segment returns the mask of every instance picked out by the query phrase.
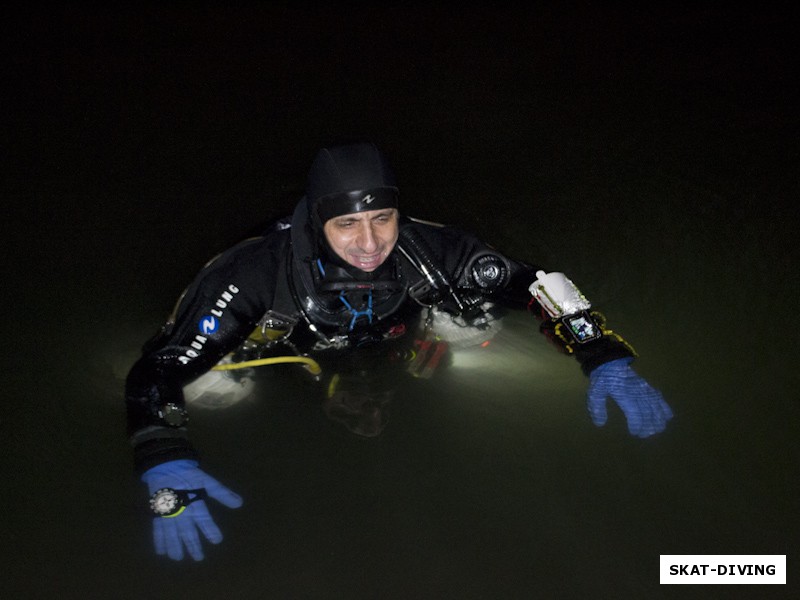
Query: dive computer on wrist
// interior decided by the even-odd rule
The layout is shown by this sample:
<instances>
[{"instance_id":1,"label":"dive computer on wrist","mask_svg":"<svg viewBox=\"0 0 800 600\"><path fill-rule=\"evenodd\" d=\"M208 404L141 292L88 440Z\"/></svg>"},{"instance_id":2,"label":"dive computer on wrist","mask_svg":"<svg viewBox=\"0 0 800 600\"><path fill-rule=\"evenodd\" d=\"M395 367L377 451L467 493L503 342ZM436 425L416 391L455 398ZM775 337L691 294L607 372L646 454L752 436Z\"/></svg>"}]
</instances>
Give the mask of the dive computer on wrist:
<instances>
[{"instance_id":1,"label":"dive computer on wrist","mask_svg":"<svg viewBox=\"0 0 800 600\"><path fill-rule=\"evenodd\" d=\"M171 427L181 427L185 425L189 418L188 413L185 409L173 403L168 403L158 408L158 416L161 420L165 424Z\"/></svg>"},{"instance_id":2,"label":"dive computer on wrist","mask_svg":"<svg viewBox=\"0 0 800 600\"><path fill-rule=\"evenodd\" d=\"M604 335L602 329L589 312L584 310L577 313L562 317L560 321L564 324L565 328L574 341L580 344L586 343L600 338Z\"/></svg>"}]
</instances>

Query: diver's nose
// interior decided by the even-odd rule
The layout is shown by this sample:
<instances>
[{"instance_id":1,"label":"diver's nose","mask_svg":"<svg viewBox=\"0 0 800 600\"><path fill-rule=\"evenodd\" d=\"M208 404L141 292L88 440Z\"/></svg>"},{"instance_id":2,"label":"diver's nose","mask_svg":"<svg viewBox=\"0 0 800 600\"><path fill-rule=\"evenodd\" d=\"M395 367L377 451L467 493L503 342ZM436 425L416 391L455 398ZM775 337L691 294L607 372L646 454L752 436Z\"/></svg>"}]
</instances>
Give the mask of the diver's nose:
<instances>
[{"instance_id":1,"label":"diver's nose","mask_svg":"<svg viewBox=\"0 0 800 600\"><path fill-rule=\"evenodd\" d=\"M368 222L363 224L359 238L359 246L362 251L367 254L373 253L377 250L378 246L372 227L371 223Z\"/></svg>"}]
</instances>

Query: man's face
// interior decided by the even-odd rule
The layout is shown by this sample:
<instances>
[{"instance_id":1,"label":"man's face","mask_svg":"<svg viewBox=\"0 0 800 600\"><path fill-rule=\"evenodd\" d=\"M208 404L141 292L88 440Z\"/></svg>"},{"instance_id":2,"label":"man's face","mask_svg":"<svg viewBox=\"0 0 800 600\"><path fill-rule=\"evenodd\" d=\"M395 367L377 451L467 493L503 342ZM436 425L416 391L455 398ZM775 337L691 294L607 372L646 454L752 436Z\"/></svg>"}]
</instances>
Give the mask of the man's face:
<instances>
[{"instance_id":1,"label":"man's face","mask_svg":"<svg viewBox=\"0 0 800 600\"><path fill-rule=\"evenodd\" d=\"M323 230L328 243L338 256L351 265L366 272L374 271L382 264L393 249L398 238L398 211L393 208L347 214L332 218L325 222Z\"/></svg>"}]
</instances>

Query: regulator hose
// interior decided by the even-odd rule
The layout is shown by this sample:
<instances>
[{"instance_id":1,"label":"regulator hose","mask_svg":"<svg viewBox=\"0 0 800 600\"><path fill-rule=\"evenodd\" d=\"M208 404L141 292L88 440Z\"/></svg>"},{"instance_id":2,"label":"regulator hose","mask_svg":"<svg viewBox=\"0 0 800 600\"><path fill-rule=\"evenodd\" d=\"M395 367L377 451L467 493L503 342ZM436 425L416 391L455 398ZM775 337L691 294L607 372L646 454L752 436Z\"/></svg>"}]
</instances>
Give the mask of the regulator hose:
<instances>
[{"instance_id":1,"label":"regulator hose","mask_svg":"<svg viewBox=\"0 0 800 600\"><path fill-rule=\"evenodd\" d=\"M399 247L410 261L420 269L423 275L431 285L440 295L440 299L450 296L455 302L460 310L464 310L464 305L452 287L449 280L434 258L434 254L425 240L409 227L400 228L399 237L403 243Z\"/></svg>"}]
</instances>

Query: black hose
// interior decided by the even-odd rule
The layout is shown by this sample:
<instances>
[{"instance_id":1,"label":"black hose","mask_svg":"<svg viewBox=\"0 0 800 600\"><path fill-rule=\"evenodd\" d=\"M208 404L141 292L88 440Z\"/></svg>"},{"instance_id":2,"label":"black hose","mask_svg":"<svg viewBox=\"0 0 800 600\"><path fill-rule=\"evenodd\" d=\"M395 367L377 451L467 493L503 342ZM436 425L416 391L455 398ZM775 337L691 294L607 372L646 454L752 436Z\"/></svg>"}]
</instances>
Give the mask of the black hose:
<instances>
[{"instance_id":1,"label":"black hose","mask_svg":"<svg viewBox=\"0 0 800 600\"><path fill-rule=\"evenodd\" d=\"M427 242L410 227L406 226L400 229L399 236L408 254L418 261L423 274L434 289L443 297L450 296L456 303L459 309L463 311L464 305L455 292L448 278L435 259L433 252Z\"/></svg>"}]
</instances>

